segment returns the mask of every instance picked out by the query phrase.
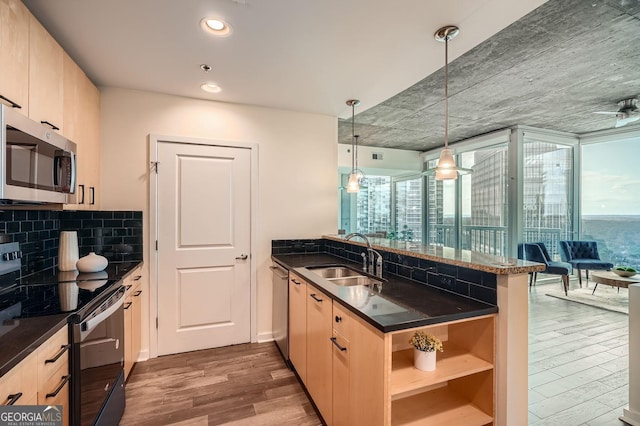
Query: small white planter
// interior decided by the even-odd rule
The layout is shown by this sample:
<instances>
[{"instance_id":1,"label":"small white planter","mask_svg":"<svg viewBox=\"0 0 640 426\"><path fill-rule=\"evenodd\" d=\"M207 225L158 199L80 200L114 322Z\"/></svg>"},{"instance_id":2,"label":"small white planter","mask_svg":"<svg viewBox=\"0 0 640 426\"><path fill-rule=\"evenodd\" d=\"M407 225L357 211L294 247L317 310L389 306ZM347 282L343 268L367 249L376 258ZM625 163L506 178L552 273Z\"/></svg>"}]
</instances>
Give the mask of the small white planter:
<instances>
[{"instance_id":1,"label":"small white planter","mask_svg":"<svg viewBox=\"0 0 640 426\"><path fill-rule=\"evenodd\" d=\"M436 351L426 352L414 348L414 367L422 371L434 371L436 368Z\"/></svg>"}]
</instances>

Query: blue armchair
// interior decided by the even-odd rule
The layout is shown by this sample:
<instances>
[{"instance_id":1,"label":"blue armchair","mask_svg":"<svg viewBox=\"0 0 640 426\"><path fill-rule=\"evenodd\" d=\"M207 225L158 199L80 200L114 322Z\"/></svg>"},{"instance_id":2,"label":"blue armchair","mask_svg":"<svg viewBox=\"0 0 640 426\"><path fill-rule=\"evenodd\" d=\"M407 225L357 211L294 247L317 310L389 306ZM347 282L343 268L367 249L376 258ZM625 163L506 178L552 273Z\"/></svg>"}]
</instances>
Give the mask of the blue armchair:
<instances>
[{"instance_id":1,"label":"blue armchair","mask_svg":"<svg viewBox=\"0 0 640 426\"><path fill-rule=\"evenodd\" d=\"M581 275L581 270L585 269L586 273L587 283L589 278L589 270L609 270L613 267L612 263L601 261L599 255L596 241L560 241L560 252L562 260L571 264L577 270L580 286L582 286Z\"/></svg>"},{"instance_id":2,"label":"blue armchair","mask_svg":"<svg viewBox=\"0 0 640 426\"><path fill-rule=\"evenodd\" d=\"M561 275L563 287L566 295L567 295L569 287L569 276L572 272L572 265L565 262L558 262L552 261L544 243L540 242L536 242L534 243L524 243L519 245L518 250L518 257L524 260L541 263L545 264L546 268L542 273ZM531 273L529 283L530 287L535 284L537 277L537 272Z\"/></svg>"}]
</instances>

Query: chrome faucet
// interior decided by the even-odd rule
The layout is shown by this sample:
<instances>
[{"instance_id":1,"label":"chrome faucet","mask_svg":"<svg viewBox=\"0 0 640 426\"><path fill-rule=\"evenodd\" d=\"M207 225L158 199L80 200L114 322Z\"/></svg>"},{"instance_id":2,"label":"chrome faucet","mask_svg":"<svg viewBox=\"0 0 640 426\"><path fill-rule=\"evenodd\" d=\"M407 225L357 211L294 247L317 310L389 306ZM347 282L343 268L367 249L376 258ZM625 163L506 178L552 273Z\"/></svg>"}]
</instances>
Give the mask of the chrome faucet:
<instances>
[{"instance_id":1,"label":"chrome faucet","mask_svg":"<svg viewBox=\"0 0 640 426\"><path fill-rule=\"evenodd\" d=\"M363 269L367 271L367 272L380 278L382 278L382 256L377 250L373 249L368 238L363 234L355 232L357 233L351 233L345 236L345 240L347 241L355 237L359 237L364 240L366 244L369 257L367 263L367 257L363 252L361 255L363 258Z\"/></svg>"}]
</instances>

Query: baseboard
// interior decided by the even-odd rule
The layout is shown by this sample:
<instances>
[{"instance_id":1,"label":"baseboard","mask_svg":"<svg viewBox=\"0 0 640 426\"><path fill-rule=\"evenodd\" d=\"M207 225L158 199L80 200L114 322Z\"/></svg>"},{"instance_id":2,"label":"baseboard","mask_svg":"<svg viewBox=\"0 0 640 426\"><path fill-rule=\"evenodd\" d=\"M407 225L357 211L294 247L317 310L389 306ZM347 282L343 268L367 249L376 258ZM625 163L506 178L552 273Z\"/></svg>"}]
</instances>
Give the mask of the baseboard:
<instances>
[{"instance_id":1,"label":"baseboard","mask_svg":"<svg viewBox=\"0 0 640 426\"><path fill-rule=\"evenodd\" d=\"M257 343L262 343L269 342L274 340L271 332L262 332L264 333L260 333L256 336L257 338Z\"/></svg>"},{"instance_id":2,"label":"baseboard","mask_svg":"<svg viewBox=\"0 0 640 426\"><path fill-rule=\"evenodd\" d=\"M145 350L141 351L136 361L137 362L145 361L149 359L149 352L148 350Z\"/></svg>"}]
</instances>

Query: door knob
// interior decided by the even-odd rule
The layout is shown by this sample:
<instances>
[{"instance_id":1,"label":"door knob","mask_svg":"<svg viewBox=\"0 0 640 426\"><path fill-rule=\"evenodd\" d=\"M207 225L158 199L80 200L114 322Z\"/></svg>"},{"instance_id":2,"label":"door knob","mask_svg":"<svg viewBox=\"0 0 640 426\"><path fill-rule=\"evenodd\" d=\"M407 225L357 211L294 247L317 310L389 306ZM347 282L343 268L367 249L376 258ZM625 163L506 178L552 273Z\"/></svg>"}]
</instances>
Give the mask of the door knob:
<instances>
[{"instance_id":1,"label":"door knob","mask_svg":"<svg viewBox=\"0 0 640 426\"><path fill-rule=\"evenodd\" d=\"M248 256L247 254L241 254L240 256L235 258L235 259L240 260L245 260L249 257Z\"/></svg>"}]
</instances>

